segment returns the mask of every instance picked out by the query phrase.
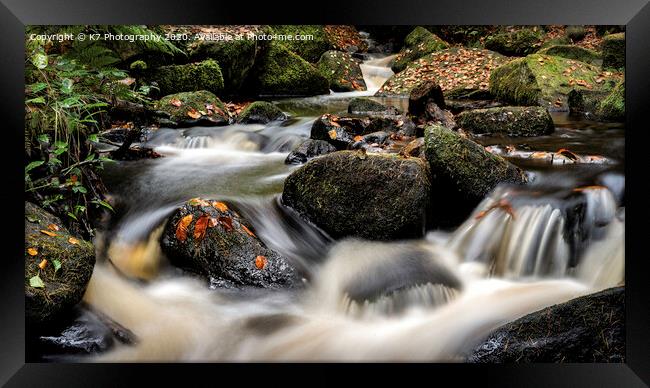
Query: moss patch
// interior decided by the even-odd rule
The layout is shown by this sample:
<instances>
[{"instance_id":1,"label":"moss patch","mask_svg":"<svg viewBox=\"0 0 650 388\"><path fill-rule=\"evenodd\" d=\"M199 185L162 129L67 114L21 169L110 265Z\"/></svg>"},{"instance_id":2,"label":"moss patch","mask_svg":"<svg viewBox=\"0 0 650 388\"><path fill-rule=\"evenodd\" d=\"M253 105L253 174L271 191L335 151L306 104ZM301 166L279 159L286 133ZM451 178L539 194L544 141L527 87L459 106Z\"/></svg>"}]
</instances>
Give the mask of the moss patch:
<instances>
[{"instance_id":1,"label":"moss patch","mask_svg":"<svg viewBox=\"0 0 650 388\"><path fill-rule=\"evenodd\" d=\"M542 49L537 53L540 54L555 56L576 60L598 66L602 63L602 58L600 54L594 51L579 46L571 45L555 45Z\"/></svg>"},{"instance_id":2,"label":"moss patch","mask_svg":"<svg viewBox=\"0 0 650 388\"><path fill-rule=\"evenodd\" d=\"M493 35L487 37L484 44L486 49L498 52L504 55L513 56L522 56L534 53L536 51L541 47L543 36L542 31L525 28L519 30L501 33Z\"/></svg>"},{"instance_id":3,"label":"moss patch","mask_svg":"<svg viewBox=\"0 0 650 388\"><path fill-rule=\"evenodd\" d=\"M613 121L625 121L625 83L621 81L597 107L596 116L602 120Z\"/></svg>"},{"instance_id":4,"label":"moss patch","mask_svg":"<svg viewBox=\"0 0 650 388\"><path fill-rule=\"evenodd\" d=\"M423 28L418 26L405 38L403 47L397 56L391 68L396 73L397 73L405 69L409 63L430 53L448 48L449 44L445 42L436 35Z\"/></svg>"},{"instance_id":5,"label":"moss patch","mask_svg":"<svg viewBox=\"0 0 650 388\"><path fill-rule=\"evenodd\" d=\"M165 96L155 103L155 109L167 113L175 124L180 126L187 125L195 125L199 123L203 125L224 125L229 123L230 117L225 105L212 93L208 91L202 90L201 91L177 93Z\"/></svg>"},{"instance_id":6,"label":"moss patch","mask_svg":"<svg viewBox=\"0 0 650 388\"><path fill-rule=\"evenodd\" d=\"M286 115L275 105L271 103L263 101L255 101L246 107L239 115L237 121L244 123L260 123L264 124L273 121L286 119Z\"/></svg>"},{"instance_id":7,"label":"moss patch","mask_svg":"<svg viewBox=\"0 0 650 388\"><path fill-rule=\"evenodd\" d=\"M624 69L625 65L625 32L606 35L603 39L602 47L603 55L603 68L620 69Z\"/></svg>"},{"instance_id":8,"label":"moss patch","mask_svg":"<svg viewBox=\"0 0 650 388\"><path fill-rule=\"evenodd\" d=\"M366 91L366 85L359 65L352 57L349 53L331 50L323 54L317 64L319 71L329 80L329 84L331 89L338 92L355 91Z\"/></svg>"},{"instance_id":9,"label":"moss patch","mask_svg":"<svg viewBox=\"0 0 650 388\"><path fill-rule=\"evenodd\" d=\"M277 34L294 36L299 35L308 35L313 38L306 40L290 40L276 41L281 44L307 61L315 64L325 52L335 48L330 41L323 25L276 25L271 28Z\"/></svg>"},{"instance_id":10,"label":"moss patch","mask_svg":"<svg viewBox=\"0 0 650 388\"><path fill-rule=\"evenodd\" d=\"M223 91L224 85L223 75L217 62L213 60L207 60L202 62L180 65L162 66L151 71L146 77L149 82L157 82L161 95L192 91L206 90L219 95Z\"/></svg>"},{"instance_id":11,"label":"moss patch","mask_svg":"<svg viewBox=\"0 0 650 388\"><path fill-rule=\"evenodd\" d=\"M539 107L496 107L492 108L471 110L460 113L456 118L457 123L464 129L479 134L500 134L512 136L537 136L548 135L554 131L554 127L552 119L549 113L545 108Z\"/></svg>"}]
</instances>

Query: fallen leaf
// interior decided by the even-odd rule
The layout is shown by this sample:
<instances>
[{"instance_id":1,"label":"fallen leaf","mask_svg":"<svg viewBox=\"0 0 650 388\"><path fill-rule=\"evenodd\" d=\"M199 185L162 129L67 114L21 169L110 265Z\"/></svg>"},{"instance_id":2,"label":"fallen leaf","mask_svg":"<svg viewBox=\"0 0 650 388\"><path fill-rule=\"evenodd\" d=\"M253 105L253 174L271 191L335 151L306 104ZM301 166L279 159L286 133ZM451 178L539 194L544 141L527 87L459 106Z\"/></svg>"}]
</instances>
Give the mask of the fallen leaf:
<instances>
[{"instance_id":1,"label":"fallen leaf","mask_svg":"<svg viewBox=\"0 0 650 388\"><path fill-rule=\"evenodd\" d=\"M335 139L337 138L337 134L336 130L333 129L333 130L328 131L328 134L331 139Z\"/></svg>"},{"instance_id":2,"label":"fallen leaf","mask_svg":"<svg viewBox=\"0 0 650 388\"><path fill-rule=\"evenodd\" d=\"M49 229L55 231L59 231L60 229L60 227L55 224L50 224L46 227Z\"/></svg>"},{"instance_id":3,"label":"fallen leaf","mask_svg":"<svg viewBox=\"0 0 650 388\"><path fill-rule=\"evenodd\" d=\"M213 207L217 209L222 212L224 212L228 211L228 208L226 204L222 202L218 202L216 201L212 203Z\"/></svg>"},{"instance_id":4,"label":"fallen leaf","mask_svg":"<svg viewBox=\"0 0 650 388\"><path fill-rule=\"evenodd\" d=\"M209 218L208 227L215 227L217 225L218 221L216 218L212 217Z\"/></svg>"},{"instance_id":5,"label":"fallen leaf","mask_svg":"<svg viewBox=\"0 0 650 388\"><path fill-rule=\"evenodd\" d=\"M233 227L232 226L232 218L228 217L218 217L218 222L223 226L226 231L232 231Z\"/></svg>"},{"instance_id":6,"label":"fallen leaf","mask_svg":"<svg viewBox=\"0 0 650 388\"><path fill-rule=\"evenodd\" d=\"M174 106L177 107L178 107L182 106L182 102L178 99L174 98L172 99L171 99L169 103Z\"/></svg>"},{"instance_id":7,"label":"fallen leaf","mask_svg":"<svg viewBox=\"0 0 650 388\"><path fill-rule=\"evenodd\" d=\"M363 136L359 135L355 136L353 139L356 143L356 141L360 141L363 140Z\"/></svg>"},{"instance_id":8,"label":"fallen leaf","mask_svg":"<svg viewBox=\"0 0 650 388\"><path fill-rule=\"evenodd\" d=\"M569 159L574 160L578 160L579 158L576 154L571 151L567 149L561 148L563 149L559 149L556 153L557 155L561 155L566 157Z\"/></svg>"},{"instance_id":9,"label":"fallen leaf","mask_svg":"<svg viewBox=\"0 0 650 388\"><path fill-rule=\"evenodd\" d=\"M248 235L252 237L256 237L256 235L248 228L244 225L242 223L241 227Z\"/></svg>"},{"instance_id":10,"label":"fallen leaf","mask_svg":"<svg viewBox=\"0 0 650 388\"><path fill-rule=\"evenodd\" d=\"M46 286L45 285L39 275L36 275L29 279L30 286L34 288L43 288Z\"/></svg>"},{"instance_id":11,"label":"fallen leaf","mask_svg":"<svg viewBox=\"0 0 650 388\"><path fill-rule=\"evenodd\" d=\"M68 240L69 243L74 245L78 245L79 244L79 240L73 237L70 237Z\"/></svg>"},{"instance_id":12,"label":"fallen leaf","mask_svg":"<svg viewBox=\"0 0 650 388\"><path fill-rule=\"evenodd\" d=\"M31 256L36 256L38 254L38 250L36 248L32 247L31 247L27 249L27 253Z\"/></svg>"},{"instance_id":13,"label":"fallen leaf","mask_svg":"<svg viewBox=\"0 0 650 388\"><path fill-rule=\"evenodd\" d=\"M201 117L201 113L200 113L195 109L192 108L186 113L190 118L197 119Z\"/></svg>"},{"instance_id":14,"label":"fallen leaf","mask_svg":"<svg viewBox=\"0 0 650 388\"><path fill-rule=\"evenodd\" d=\"M59 260L54 259L52 262L54 267L55 273L59 271L61 267L61 264Z\"/></svg>"},{"instance_id":15,"label":"fallen leaf","mask_svg":"<svg viewBox=\"0 0 650 388\"><path fill-rule=\"evenodd\" d=\"M38 265L38 267L42 270L44 270L48 262L46 259L43 259Z\"/></svg>"},{"instance_id":16,"label":"fallen leaf","mask_svg":"<svg viewBox=\"0 0 650 388\"><path fill-rule=\"evenodd\" d=\"M255 260L255 265L257 268L261 270L264 269L267 263L268 262L266 257L264 256L258 255Z\"/></svg>"},{"instance_id":17,"label":"fallen leaf","mask_svg":"<svg viewBox=\"0 0 650 388\"><path fill-rule=\"evenodd\" d=\"M178 240L182 242L186 240L187 236L187 228L191 222L193 218L192 214L190 214L184 217L178 222L175 235Z\"/></svg>"},{"instance_id":18,"label":"fallen leaf","mask_svg":"<svg viewBox=\"0 0 650 388\"><path fill-rule=\"evenodd\" d=\"M607 189L607 187L598 185L593 185L589 186L579 187L573 189L574 192L581 192L589 190L596 190Z\"/></svg>"},{"instance_id":19,"label":"fallen leaf","mask_svg":"<svg viewBox=\"0 0 650 388\"><path fill-rule=\"evenodd\" d=\"M54 237L59 236L55 233L47 230L40 230L40 232L49 236Z\"/></svg>"},{"instance_id":20,"label":"fallen leaf","mask_svg":"<svg viewBox=\"0 0 650 388\"><path fill-rule=\"evenodd\" d=\"M198 198L193 198L188 201L188 204L192 206L210 206L210 203L207 201L197 197Z\"/></svg>"},{"instance_id":21,"label":"fallen leaf","mask_svg":"<svg viewBox=\"0 0 650 388\"><path fill-rule=\"evenodd\" d=\"M209 222L210 216L206 214L202 214L198 219L195 225L193 235L196 241L198 242L202 240L205 236L206 230L208 226Z\"/></svg>"}]
</instances>

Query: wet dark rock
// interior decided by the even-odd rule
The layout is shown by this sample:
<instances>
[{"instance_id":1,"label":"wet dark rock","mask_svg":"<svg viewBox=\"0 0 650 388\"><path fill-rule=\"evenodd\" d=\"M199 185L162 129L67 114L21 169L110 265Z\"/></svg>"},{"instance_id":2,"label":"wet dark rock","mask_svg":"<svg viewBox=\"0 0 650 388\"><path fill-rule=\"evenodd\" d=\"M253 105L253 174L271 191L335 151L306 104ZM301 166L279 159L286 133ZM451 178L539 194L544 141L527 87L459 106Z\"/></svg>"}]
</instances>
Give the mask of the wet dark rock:
<instances>
[{"instance_id":1,"label":"wet dark rock","mask_svg":"<svg viewBox=\"0 0 650 388\"><path fill-rule=\"evenodd\" d=\"M322 54L316 66L319 70L329 81L329 88L336 92L361 91L366 91L366 85L358 62L354 60L349 53L334 50L330 50Z\"/></svg>"},{"instance_id":2,"label":"wet dark rock","mask_svg":"<svg viewBox=\"0 0 650 388\"><path fill-rule=\"evenodd\" d=\"M438 84L431 80L427 80L416 85L411 91L409 95L409 99L408 112L412 115L419 116L425 113L427 104L431 101L443 109L446 107L442 90Z\"/></svg>"},{"instance_id":3,"label":"wet dark rock","mask_svg":"<svg viewBox=\"0 0 650 388\"><path fill-rule=\"evenodd\" d=\"M476 88L461 87L450 90L444 92L445 98L455 100L489 100L493 99L493 97L489 90Z\"/></svg>"},{"instance_id":4,"label":"wet dark rock","mask_svg":"<svg viewBox=\"0 0 650 388\"><path fill-rule=\"evenodd\" d=\"M369 98L360 97L356 97L351 99L348 106L348 113L353 114L360 114L358 115L366 114L371 115L375 114L392 115L396 115L400 113L398 109L392 106L387 106L381 103L376 101Z\"/></svg>"},{"instance_id":5,"label":"wet dark rock","mask_svg":"<svg viewBox=\"0 0 650 388\"><path fill-rule=\"evenodd\" d=\"M491 108L473 110L462 112L456 117L458 125L466 130L476 134L501 134L511 136L539 136L551 134L554 130L554 125L551 117L547 109L540 107L497 107Z\"/></svg>"},{"instance_id":6,"label":"wet dark rock","mask_svg":"<svg viewBox=\"0 0 650 388\"><path fill-rule=\"evenodd\" d=\"M247 124L258 123L265 124L273 121L286 120L288 116L275 105L269 102L261 101L255 101L246 107L239 115L237 119L238 122Z\"/></svg>"},{"instance_id":7,"label":"wet dark rock","mask_svg":"<svg viewBox=\"0 0 650 388\"><path fill-rule=\"evenodd\" d=\"M157 110L164 112L169 116L169 120L165 122L166 126L173 127L210 126L226 125L230 123L230 116L224 104L212 93L208 91L202 90L200 91L179 93L165 96L156 102L155 106Z\"/></svg>"},{"instance_id":8,"label":"wet dark rock","mask_svg":"<svg viewBox=\"0 0 650 388\"><path fill-rule=\"evenodd\" d=\"M95 260L95 251L92 244L73 235L64 227L60 219L35 205L25 201L25 278L24 283L26 324L38 326L53 321L72 309L82 298L93 271ZM33 284L29 280L38 276L42 282L42 287L38 287L37 283ZM39 265L44 260L48 260L41 270ZM55 269L56 262L60 263L60 269Z\"/></svg>"},{"instance_id":9,"label":"wet dark rock","mask_svg":"<svg viewBox=\"0 0 650 388\"><path fill-rule=\"evenodd\" d=\"M430 177L426 163L420 158L404 158L394 154L368 154L362 151L340 151L312 160L291 174L285 181L282 199L283 204L292 208L305 218L318 226L334 238L353 236L376 240L422 237L424 230L424 225L431 187Z\"/></svg>"},{"instance_id":10,"label":"wet dark rock","mask_svg":"<svg viewBox=\"0 0 650 388\"><path fill-rule=\"evenodd\" d=\"M474 350L468 358L468 362L481 363L512 363L559 362L566 363L625 362L625 287L615 287L593 294L581 297L535 312L499 328Z\"/></svg>"},{"instance_id":11,"label":"wet dark rock","mask_svg":"<svg viewBox=\"0 0 650 388\"><path fill-rule=\"evenodd\" d=\"M568 94L568 103L571 114L582 116L590 120L607 121L625 121L625 85L622 81L609 91L573 90Z\"/></svg>"},{"instance_id":12,"label":"wet dark rock","mask_svg":"<svg viewBox=\"0 0 650 388\"><path fill-rule=\"evenodd\" d=\"M324 140L335 146L339 150L344 150L350 148L355 141L355 137L366 135L370 133L377 132L400 133L406 136L411 136L416 133L415 125L408 117L391 115L379 115L363 117L351 116L338 116L330 114L325 114L316 120L312 126L310 138L320 140Z\"/></svg>"},{"instance_id":13,"label":"wet dark rock","mask_svg":"<svg viewBox=\"0 0 650 388\"><path fill-rule=\"evenodd\" d=\"M243 287L276 288L291 287L299 284L299 279L295 271L283 257L268 248L254 234L253 228L225 203L195 198L182 205L169 219L165 227L161 241L162 250L174 265L208 277L212 285L219 287ZM182 219L189 220L184 233L179 225ZM197 228L197 224L206 225L203 236L201 236L201 227Z\"/></svg>"},{"instance_id":14,"label":"wet dark rock","mask_svg":"<svg viewBox=\"0 0 650 388\"><path fill-rule=\"evenodd\" d=\"M425 128L424 143L424 153L431 170L433 184L435 188L432 192L433 213L430 219L433 224L454 224L463 220L488 193L501 183L522 184L527 181L525 173L520 169L499 156L489 153L483 146L463 137L458 133L438 125L432 125Z\"/></svg>"},{"instance_id":15,"label":"wet dark rock","mask_svg":"<svg viewBox=\"0 0 650 388\"><path fill-rule=\"evenodd\" d=\"M383 131L379 131L377 132L373 132L369 134L363 136L363 141L369 144L375 143L379 144L383 144L389 137L391 135L387 132Z\"/></svg>"},{"instance_id":16,"label":"wet dark rock","mask_svg":"<svg viewBox=\"0 0 650 388\"><path fill-rule=\"evenodd\" d=\"M456 122L453 114L449 110L441 109L438 105L431 101L426 104L425 116L427 121L432 121L433 123L441 125L449 129L454 129L456 126Z\"/></svg>"},{"instance_id":17,"label":"wet dark rock","mask_svg":"<svg viewBox=\"0 0 650 388\"><path fill-rule=\"evenodd\" d=\"M497 107L503 106L504 104L500 102L492 100L446 100L446 106L448 110L454 114L458 114L461 112L468 110L481 109Z\"/></svg>"},{"instance_id":18,"label":"wet dark rock","mask_svg":"<svg viewBox=\"0 0 650 388\"><path fill-rule=\"evenodd\" d=\"M401 155L411 157L424 157L424 151L423 153L424 145L424 137L420 137L413 140L406 145L400 152Z\"/></svg>"},{"instance_id":19,"label":"wet dark rock","mask_svg":"<svg viewBox=\"0 0 650 388\"><path fill-rule=\"evenodd\" d=\"M625 35L624 31L619 33L606 35L603 39L602 47L603 59L602 68L624 69L625 65Z\"/></svg>"},{"instance_id":20,"label":"wet dark rock","mask_svg":"<svg viewBox=\"0 0 650 388\"><path fill-rule=\"evenodd\" d=\"M290 152L285 161L286 164L303 164L315 157L336 151L336 147L323 140L307 139Z\"/></svg>"}]
</instances>

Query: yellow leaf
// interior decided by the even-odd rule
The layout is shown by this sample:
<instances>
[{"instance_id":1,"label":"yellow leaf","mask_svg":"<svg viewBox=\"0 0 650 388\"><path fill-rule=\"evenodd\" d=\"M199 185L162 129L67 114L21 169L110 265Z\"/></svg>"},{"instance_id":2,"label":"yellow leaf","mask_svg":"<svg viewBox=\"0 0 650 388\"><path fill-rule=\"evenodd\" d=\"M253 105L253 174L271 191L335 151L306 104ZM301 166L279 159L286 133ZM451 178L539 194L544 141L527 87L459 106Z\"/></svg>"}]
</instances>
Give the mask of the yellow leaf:
<instances>
[{"instance_id":1,"label":"yellow leaf","mask_svg":"<svg viewBox=\"0 0 650 388\"><path fill-rule=\"evenodd\" d=\"M219 211L224 212L228 211L228 208L226 204L222 202L213 202L212 204L214 208L218 209Z\"/></svg>"},{"instance_id":2,"label":"yellow leaf","mask_svg":"<svg viewBox=\"0 0 650 388\"><path fill-rule=\"evenodd\" d=\"M38 250L36 248L32 247L31 247L27 249L28 254L31 256L36 256L38 254Z\"/></svg>"},{"instance_id":3,"label":"yellow leaf","mask_svg":"<svg viewBox=\"0 0 650 388\"><path fill-rule=\"evenodd\" d=\"M68 240L69 243L74 245L78 245L79 244L79 240L73 237L70 237Z\"/></svg>"},{"instance_id":4,"label":"yellow leaf","mask_svg":"<svg viewBox=\"0 0 650 388\"><path fill-rule=\"evenodd\" d=\"M191 213L181 219L178 223L175 235L178 240L182 242L186 240L187 236L187 228L191 222L193 217Z\"/></svg>"},{"instance_id":5,"label":"yellow leaf","mask_svg":"<svg viewBox=\"0 0 650 388\"><path fill-rule=\"evenodd\" d=\"M328 131L328 134L331 139L335 139L337 138L337 134L336 130L332 130Z\"/></svg>"},{"instance_id":6,"label":"yellow leaf","mask_svg":"<svg viewBox=\"0 0 650 388\"><path fill-rule=\"evenodd\" d=\"M40 230L40 232L49 236L54 237L59 236L55 233L47 230Z\"/></svg>"},{"instance_id":7,"label":"yellow leaf","mask_svg":"<svg viewBox=\"0 0 650 388\"><path fill-rule=\"evenodd\" d=\"M55 231L59 231L60 229L60 227L58 225L54 224L50 224L46 227L49 229Z\"/></svg>"},{"instance_id":8,"label":"yellow leaf","mask_svg":"<svg viewBox=\"0 0 650 388\"><path fill-rule=\"evenodd\" d=\"M44 270L48 262L46 259L44 259L39 263L38 267L42 270Z\"/></svg>"},{"instance_id":9,"label":"yellow leaf","mask_svg":"<svg viewBox=\"0 0 650 388\"><path fill-rule=\"evenodd\" d=\"M187 116L191 117L189 118L197 119L201 117L201 113L200 113L196 110L192 108L187 112Z\"/></svg>"}]
</instances>

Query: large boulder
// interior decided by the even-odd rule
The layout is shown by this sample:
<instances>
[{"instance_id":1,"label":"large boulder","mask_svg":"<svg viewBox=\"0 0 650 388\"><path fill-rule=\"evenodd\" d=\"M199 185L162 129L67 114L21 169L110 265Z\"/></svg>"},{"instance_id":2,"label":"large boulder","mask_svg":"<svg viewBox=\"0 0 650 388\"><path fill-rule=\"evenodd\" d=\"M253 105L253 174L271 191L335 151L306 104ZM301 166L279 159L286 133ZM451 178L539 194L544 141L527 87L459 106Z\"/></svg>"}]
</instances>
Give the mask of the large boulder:
<instances>
[{"instance_id":1,"label":"large boulder","mask_svg":"<svg viewBox=\"0 0 650 388\"><path fill-rule=\"evenodd\" d=\"M283 204L292 208L304 217L318 226L334 238L354 236L375 240L380 240L421 237L424 232L425 220L431 188L430 177L426 163L421 158L404 158L397 155L369 154L359 151L340 151L312 160L291 174L285 181L282 197Z\"/></svg>"},{"instance_id":2,"label":"large boulder","mask_svg":"<svg viewBox=\"0 0 650 388\"><path fill-rule=\"evenodd\" d=\"M464 219L474 208L486 196L500 183L522 184L528 181L523 171L499 156L489 153L485 148L453 131L438 125L430 125L425 130L425 136L424 153L430 167L435 188L432 193L435 214L432 215L432 222L444 225L454 224Z\"/></svg>"},{"instance_id":3,"label":"large boulder","mask_svg":"<svg viewBox=\"0 0 650 388\"><path fill-rule=\"evenodd\" d=\"M311 63L316 63L324 52L335 49L335 47L329 38L324 25L274 25L272 28L274 34L291 36L291 39L287 39L279 41L284 46L301 57L305 60ZM294 39L298 35L310 36L310 39Z\"/></svg>"},{"instance_id":4,"label":"large boulder","mask_svg":"<svg viewBox=\"0 0 650 388\"><path fill-rule=\"evenodd\" d=\"M73 235L64 227L60 219L31 203L25 202L25 311L27 324L38 326L46 324L59 318L81 301L93 271L95 260L95 251L92 244Z\"/></svg>"},{"instance_id":5,"label":"large boulder","mask_svg":"<svg viewBox=\"0 0 650 388\"><path fill-rule=\"evenodd\" d=\"M159 89L160 95L165 95L183 92L188 92L201 90L205 90L219 95L224 90L224 81L220 66L215 60L206 60L205 61L181 65L173 65L158 67L148 72L145 78L150 82L156 82Z\"/></svg>"},{"instance_id":6,"label":"large boulder","mask_svg":"<svg viewBox=\"0 0 650 388\"><path fill-rule=\"evenodd\" d=\"M514 31L508 31L488 36L485 41L485 48L508 56L524 56L533 53L539 49L542 44L542 34L539 30L526 28L525 28Z\"/></svg>"},{"instance_id":7,"label":"large boulder","mask_svg":"<svg viewBox=\"0 0 650 388\"><path fill-rule=\"evenodd\" d=\"M537 136L548 135L554 131L554 125L548 110L542 107L496 107L491 108L471 110L460 113L456 118L458 125L464 129L477 134L501 134L511 136Z\"/></svg>"},{"instance_id":8,"label":"large boulder","mask_svg":"<svg viewBox=\"0 0 650 388\"><path fill-rule=\"evenodd\" d=\"M625 65L625 32L606 35L603 39L602 47L603 55L603 62L602 64L603 68L624 69Z\"/></svg>"},{"instance_id":9,"label":"large boulder","mask_svg":"<svg viewBox=\"0 0 650 388\"><path fill-rule=\"evenodd\" d=\"M224 89L223 94L233 94L239 91L255 62L256 55L259 50L258 44L252 39L233 39L229 40L200 40L193 43L190 48L189 52L190 58L196 61L199 60L212 59L218 62L223 76Z\"/></svg>"},{"instance_id":10,"label":"large boulder","mask_svg":"<svg viewBox=\"0 0 650 388\"><path fill-rule=\"evenodd\" d=\"M329 88L336 92L361 91L366 91L366 85L359 65L352 57L349 53L331 50L324 53L320 58L316 66L319 70L329 81Z\"/></svg>"},{"instance_id":11,"label":"large boulder","mask_svg":"<svg viewBox=\"0 0 650 388\"><path fill-rule=\"evenodd\" d=\"M570 363L625 362L625 302L624 287L618 287L574 299L562 304L555 305L525 316L500 328L494 332L470 354L467 361L477 363L541 363L555 362Z\"/></svg>"},{"instance_id":12,"label":"large boulder","mask_svg":"<svg viewBox=\"0 0 650 388\"><path fill-rule=\"evenodd\" d=\"M261 52L251 75L251 90L258 95L279 96L308 96L329 93L329 82L315 67L277 41L271 41L266 49Z\"/></svg>"},{"instance_id":13,"label":"large boulder","mask_svg":"<svg viewBox=\"0 0 650 388\"><path fill-rule=\"evenodd\" d=\"M551 110L568 111L568 95L571 90L608 90L614 87L620 76L610 72L602 72L598 67L582 62L550 55L534 54L514 60L492 71L490 78L490 92L500 100L516 105L539 105Z\"/></svg>"},{"instance_id":14,"label":"large boulder","mask_svg":"<svg viewBox=\"0 0 650 388\"><path fill-rule=\"evenodd\" d=\"M265 124L272 121L287 120L287 115L275 105L269 102L261 101L255 101L246 107L239 115L237 119L238 122L250 124L257 123Z\"/></svg>"},{"instance_id":15,"label":"large boulder","mask_svg":"<svg viewBox=\"0 0 650 388\"><path fill-rule=\"evenodd\" d=\"M425 111L428 103L433 102L441 108L445 108L445 102L443 93L441 88L434 80L424 80L413 87L410 92L409 95L408 111L411 115L418 116L422 115Z\"/></svg>"},{"instance_id":16,"label":"large boulder","mask_svg":"<svg viewBox=\"0 0 650 388\"><path fill-rule=\"evenodd\" d=\"M409 63L435 51L438 51L449 48L449 44L444 41L434 34L422 27L418 26L410 33L406 37L404 41L404 46L397 56L391 68L393 72L397 73L405 69Z\"/></svg>"},{"instance_id":17,"label":"large boulder","mask_svg":"<svg viewBox=\"0 0 650 388\"><path fill-rule=\"evenodd\" d=\"M604 91L574 90L569 93L568 102L571 114L580 115L588 119L602 121L625 121L625 86L624 82L619 82L610 92Z\"/></svg>"},{"instance_id":18,"label":"large boulder","mask_svg":"<svg viewBox=\"0 0 650 388\"><path fill-rule=\"evenodd\" d=\"M576 60L598 66L602 63L602 58L600 54L592 50L574 45L555 45L541 49L536 53L540 54L562 57L563 58Z\"/></svg>"},{"instance_id":19,"label":"large boulder","mask_svg":"<svg viewBox=\"0 0 650 388\"><path fill-rule=\"evenodd\" d=\"M333 145L323 140L307 139L291 151L285 160L285 164L303 164L312 158L334 152L337 150Z\"/></svg>"},{"instance_id":20,"label":"large boulder","mask_svg":"<svg viewBox=\"0 0 650 388\"><path fill-rule=\"evenodd\" d=\"M596 116L602 120L611 121L625 121L625 83L620 81L612 90L605 98L605 99L600 102L596 111Z\"/></svg>"},{"instance_id":21,"label":"large boulder","mask_svg":"<svg viewBox=\"0 0 650 388\"><path fill-rule=\"evenodd\" d=\"M195 198L183 204L168 220L161 239L162 250L174 265L208 277L213 286L222 287L248 287L273 288L290 287L298 284L299 280L295 271L285 259L265 246L254 234L252 226L245 221L227 203Z\"/></svg>"},{"instance_id":22,"label":"large boulder","mask_svg":"<svg viewBox=\"0 0 650 388\"><path fill-rule=\"evenodd\" d=\"M155 108L159 111L163 112L168 116L168 120L161 124L172 127L208 126L227 125L230 121L230 115L225 105L212 93L208 91L200 90L202 91L179 93L165 96L155 103Z\"/></svg>"}]
</instances>

